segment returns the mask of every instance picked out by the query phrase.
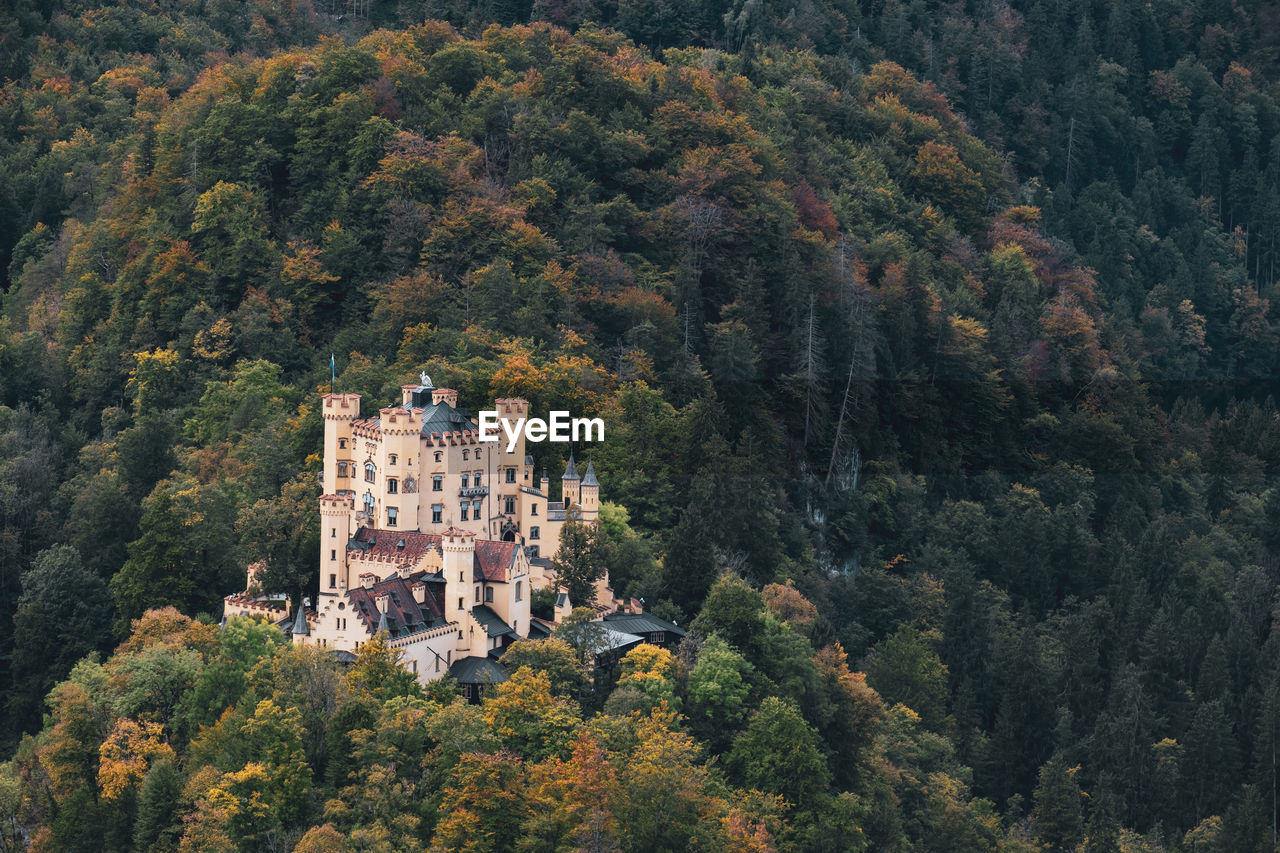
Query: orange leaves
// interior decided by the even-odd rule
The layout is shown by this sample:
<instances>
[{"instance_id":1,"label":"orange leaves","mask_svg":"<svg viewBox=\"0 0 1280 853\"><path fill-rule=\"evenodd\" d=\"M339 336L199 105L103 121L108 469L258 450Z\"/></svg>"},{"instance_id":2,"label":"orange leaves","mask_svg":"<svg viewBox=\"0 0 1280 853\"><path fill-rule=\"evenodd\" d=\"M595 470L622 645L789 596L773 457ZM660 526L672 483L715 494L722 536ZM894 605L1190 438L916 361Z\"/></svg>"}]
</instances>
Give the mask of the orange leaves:
<instances>
[{"instance_id":1,"label":"orange leaves","mask_svg":"<svg viewBox=\"0 0 1280 853\"><path fill-rule=\"evenodd\" d=\"M152 762L159 758L175 759L174 749L162 740L162 726L158 723L145 722L139 723L129 719L120 719L100 747L99 784L104 799L116 799L128 789L140 783Z\"/></svg>"},{"instance_id":2,"label":"orange leaves","mask_svg":"<svg viewBox=\"0 0 1280 853\"><path fill-rule=\"evenodd\" d=\"M916 112L923 113L935 121L954 125L957 120L946 99L931 82L922 82L894 62L878 62L861 82L864 92L888 95Z\"/></svg>"},{"instance_id":3,"label":"orange leaves","mask_svg":"<svg viewBox=\"0 0 1280 853\"><path fill-rule=\"evenodd\" d=\"M914 168L911 176L921 194L939 201L953 213L971 215L977 212L985 197L981 180L977 173L964 164L953 145L928 141L917 150Z\"/></svg>"},{"instance_id":4,"label":"orange leaves","mask_svg":"<svg viewBox=\"0 0 1280 853\"><path fill-rule=\"evenodd\" d=\"M505 353L502 365L492 376L489 391L494 398L519 396L530 401L536 411L543 407L565 408L577 415L597 412L604 396L612 390L613 380L609 373L589 357L579 354L560 354L548 362L537 357L534 351L522 342L509 340L502 343L501 348Z\"/></svg>"},{"instance_id":5,"label":"orange leaves","mask_svg":"<svg viewBox=\"0 0 1280 853\"><path fill-rule=\"evenodd\" d=\"M378 169L363 182L363 186L383 195L424 201L435 197L443 191L464 192L474 191L476 182L483 176L484 166L483 155L474 144L453 134L429 141L414 133L405 131L396 135L386 146L387 152L380 162Z\"/></svg>"}]
</instances>

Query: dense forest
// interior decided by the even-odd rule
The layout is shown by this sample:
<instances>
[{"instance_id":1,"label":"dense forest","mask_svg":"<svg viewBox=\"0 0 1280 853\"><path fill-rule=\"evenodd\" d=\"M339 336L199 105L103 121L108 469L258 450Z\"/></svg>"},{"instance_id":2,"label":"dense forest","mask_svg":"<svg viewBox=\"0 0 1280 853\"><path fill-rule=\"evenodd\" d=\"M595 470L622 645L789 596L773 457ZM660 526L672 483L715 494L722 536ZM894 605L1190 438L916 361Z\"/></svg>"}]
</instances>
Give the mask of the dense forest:
<instances>
[{"instance_id":1,"label":"dense forest","mask_svg":"<svg viewBox=\"0 0 1280 853\"><path fill-rule=\"evenodd\" d=\"M597 850L1275 851L1280 795L1280 434L1276 258L1280 233L1280 8L1259 2L1009 2L673 0L20 0L0 9L0 763L0 849L204 851ZM217 626L223 601L272 534L314 526L322 426L318 407L335 354L337 386L384 406L423 368L475 410L499 395L606 419L606 442L587 448L610 503L602 513L614 586L690 632L676 653L641 645L610 672L589 667L590 625L572 619L553 640L517 643L504 659L513 677L480 705L467 705L446 680L422 689L380 642L347 668L253 620ZM271 578L283 593L317 584L310 568ZM538 466L563 466L564 446L536 445Z\"/></svg>"}]
</instances>

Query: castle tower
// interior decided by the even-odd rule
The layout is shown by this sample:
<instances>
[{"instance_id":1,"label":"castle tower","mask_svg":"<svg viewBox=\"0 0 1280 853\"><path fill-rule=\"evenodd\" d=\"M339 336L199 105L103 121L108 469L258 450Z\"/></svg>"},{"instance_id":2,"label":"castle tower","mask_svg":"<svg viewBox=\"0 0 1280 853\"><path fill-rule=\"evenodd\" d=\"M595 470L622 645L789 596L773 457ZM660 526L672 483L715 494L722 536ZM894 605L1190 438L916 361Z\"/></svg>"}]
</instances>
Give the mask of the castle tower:
<instances>
[{"instance_id":1,"label":"castle tower","mask_svg":"<svg viewBox=\"0 0 1280 853\"><path fill-rule=\"evenodd\" d=\"M460 623L469 612L467 604L471 597L470 593L474 575L475 533L450 526L442 535L441 544L443 566L442 571L445 581L445 617L447 621Z\"/></svg>"},{"instance_id":2,"label":"castle tower","mask_svg":"<svg viewBox=\"0 0 1280 853\"><path fill-rule=\"evenodd\" d=\"M599 483L593 468L593 464L589 460L588 467L580 485L580 505L583 521L593 521L598 518L599 510Z\"/></svg>"},{"instance_id":3,"label":"castle tower","mask_svg":"<svg viewBox=\"0 0 1280 853\"><path fill-rule=\"evenodd\" d=\"M353 453L352 422L359 418L361 397L357 394L331 394L323 395L322 414L324 423L323 484L322 493L332 495L342 490L351 490L355 472L352 466Z\"/></svg>"},{"instance_id":4,"label":"castle tower","mask_svg":"<svg viewBox=\"0 0 1280 853\"><path fill-rule=\"evenodd\" d=\"M416 476L423 418L421 409L390 407L379 410L381 437L376 463L377 517L373 526L391 529L412 529L417 527L420 497L416 485Z\"/></svg>"},{"instance_id":5,"label":"castle tower","mask_svg":"<svg viewBox=\"0 0 1280 853\"><path fill-rule=\"evenodd\" d=\"M566 469L562 476L562 495L565 509L580 503L580 481L573 455L571 451Z\"/></svg>"},{"instance_id":6,"label":"castle tower","mask_svg":"<svg viewBox=\"0 0 1280 853\"><path fill-rule=\"evenodd\" d=\"M320 595L344 595L349 585L346 549L351 533L350 526L355 504L350 497L327 494L320 497L321 536L320 573Z\"/></svg>"}]
</instances>

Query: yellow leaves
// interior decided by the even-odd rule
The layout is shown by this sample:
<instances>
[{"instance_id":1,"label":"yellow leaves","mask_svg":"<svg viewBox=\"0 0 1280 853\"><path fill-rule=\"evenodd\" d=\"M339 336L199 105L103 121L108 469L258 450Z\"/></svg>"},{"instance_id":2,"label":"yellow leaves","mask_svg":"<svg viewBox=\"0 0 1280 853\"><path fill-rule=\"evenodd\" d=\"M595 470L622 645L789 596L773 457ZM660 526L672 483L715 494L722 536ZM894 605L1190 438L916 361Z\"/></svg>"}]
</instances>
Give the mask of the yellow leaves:
<instances>
[{"instance_id":1,"label":"yellow leaves","mask_svg":"<svg viewBox=\"0 0 1280 853\"><path fill-rule=\"evenodd\" d=\"M55 141L51 146L51 152L60 156L66 156L76 154L80 150L86 149L96 145L96 139L90 131L83 127L78 127L74 132L69 140Z\"/></svg>"},{"instance_id":2,"label":"yellow leaves","mask_svg":"<svg viewBox=\"0 0 1280 853\"><path fill-rule=\"evenodd\" d=\"M194 339L192 350L197 357L211 362L220 363L225 361L233 354L232 343L232 335L233 329L229 319L224 316L215 321L208 329L202 329L197 332Z\"/></svg>"},{"instance_id":3,"label":"yellow leaves","mask_svg":"<svg viewBox=\"0 0 1280 853\"><path fill-rule=\"evenodd\" d=\"M176 350L167 348L134 353L135 366L130 370L127 386L129 392L133 395L141 410L149 410L164 401L156 398L176 389L180 365L180 355Z\"/></svg>"},{"instance_id":4,"label":"yellow leaves","mask_svg":"<svg viewBox=\"0 0 1280 853\"><path fill-rule=\"evenodd\" d=\"M100 760L98 779L103 798L110 800L115 799L128 789L141 782L153 762L159 758L175 759L174 750L162 738L163 727L160 723L144 722L140 723L129 719L120 719L99 749Z\"/></svg>"},{"instance_id":5,"label":"yellow leaves","mask_svg":"<svg viewBox=\"0 0 1280 853\"><path fill-rule=\"evenodd\" d=\"M316 246L306 241L293 240L288 242L288 249L283 258L281 275L284 282L296 288L301 288L314 284L325 284L337 281L339 277L325 270L320 261L321 250ZM326 231L338 227L336 221L326 227Z\"/></svg>"},{"instance_id":6,"label":"yellow leaves","mask_svg":"<svg viewBox=\"0 0 1280 853\"><path fill-rule=\"evenodd\" d=\"M20 131L36 138L47 140L52 139L57 133L60 126L60 122L52 105L47 105L35 111L29 124L19 126Z\"/></svg>"}]
</instances>

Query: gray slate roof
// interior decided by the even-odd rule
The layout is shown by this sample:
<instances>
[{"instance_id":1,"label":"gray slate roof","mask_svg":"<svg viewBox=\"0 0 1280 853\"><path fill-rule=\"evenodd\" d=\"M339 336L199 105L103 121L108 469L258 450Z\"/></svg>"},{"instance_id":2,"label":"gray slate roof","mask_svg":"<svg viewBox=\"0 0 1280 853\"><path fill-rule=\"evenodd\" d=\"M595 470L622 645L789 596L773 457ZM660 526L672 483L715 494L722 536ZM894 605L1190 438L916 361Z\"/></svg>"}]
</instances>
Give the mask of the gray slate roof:
<instances>
[{"instance_id":1,"label":"gray slate roof","mask_svg":"<svg viewBox=\"0 0 1280 853\"><path fill-rule=\"evenodd\" d=\"M505 670L500 664L486 657L467 657L456 660L449 668L449 672L459 683L468 684L494 684L504 682L509 679Z\"/></svg>"},{"instance_id":2,"label":"gray slate roof","mask_svg":"<svg viewBox=\"0 0 1280 853\"><path fill-rule=\"evenodd\" d=\"M634 634L646 634L660 632L672 633L679 637L685 636L686 631L675 624L646 613L637 615L629 614L608 614L604 616L605 623L618 630Z\"/></svg>"},{"instance_id":3,"label":"gray slate roof","mask_svg":"<svg viewBox=\"0 0 1280 853\"><path fill-rule=\"evenodd\" d=\"M520 639L518 634L490 607L484 604L473 606L471 613L486 630L489 637L508 636L514 640Z\"/></svg>"}]
</instances>

